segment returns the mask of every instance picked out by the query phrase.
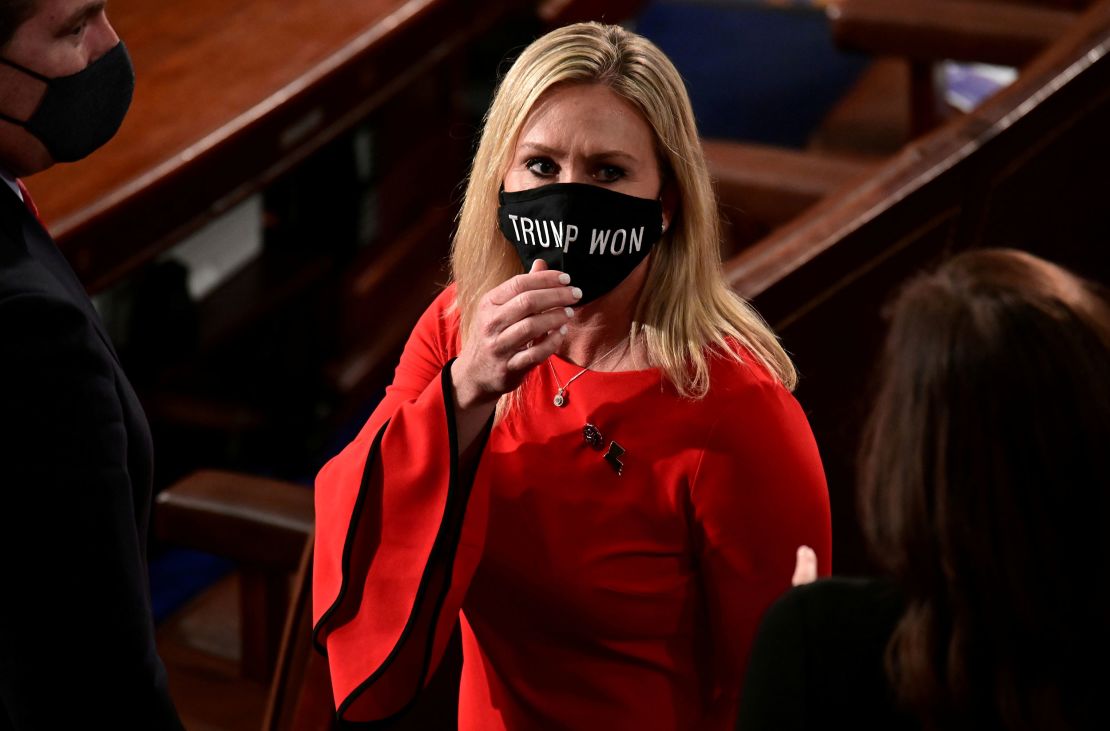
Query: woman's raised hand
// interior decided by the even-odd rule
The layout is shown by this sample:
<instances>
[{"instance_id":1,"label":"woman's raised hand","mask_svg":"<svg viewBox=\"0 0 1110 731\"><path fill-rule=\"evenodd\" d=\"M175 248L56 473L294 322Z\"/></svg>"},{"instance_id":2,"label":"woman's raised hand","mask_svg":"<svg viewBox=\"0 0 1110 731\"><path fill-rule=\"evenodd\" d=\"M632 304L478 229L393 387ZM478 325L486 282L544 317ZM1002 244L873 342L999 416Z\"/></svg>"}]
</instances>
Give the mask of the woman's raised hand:
<instances>
[{"instance_id":1,"label":"woman's raised hand","mask_svg":"<svg viewBox=\"0 0 1110 731\"><path fill-rule=\"evenodd\" d=\"M548 269L542 260L536 260L530 272L512 277L486 294L479 303L471 333L451 370L457 405L464 410L474 406L495 404L500 396L515 389L529 371L558 350L566 334L566 324L574 314L570 307L581 298L581 290L571 285L568 274Z\"/></svg>"}]
</instances>

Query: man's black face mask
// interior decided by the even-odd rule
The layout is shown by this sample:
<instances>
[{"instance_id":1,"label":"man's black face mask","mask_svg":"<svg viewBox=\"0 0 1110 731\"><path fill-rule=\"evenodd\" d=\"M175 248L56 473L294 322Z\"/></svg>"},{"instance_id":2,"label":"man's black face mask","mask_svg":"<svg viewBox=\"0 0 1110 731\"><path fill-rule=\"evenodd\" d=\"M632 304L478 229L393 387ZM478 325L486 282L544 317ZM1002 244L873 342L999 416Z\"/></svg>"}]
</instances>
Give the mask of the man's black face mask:
<instances>
[{"instance_id":1,"label":"man's black face mask","mask_svg":"<svg viewBox=\"0 0 1110 731\"><path fill-rule=\"evenodd\" d=\"M52 79L1 57L0 62L45 83L47 88L36 110L23 122L0 112L0 118L24 128L41 141L56 162L74 162L87 156L110 140L119 129L131 103L135 80L132 64L123 41L78 73Z\"/></svg>"},{"instance_id":2,"label":"man's black face mask","mask_svg":"<svg viewBox=\"0 0 1110 731\"><path fill-rule=\"evenodd\" d=\"M518 192L500 192L499 226L506 239L513 244L526 271L530 271L533 261L543 259L549 268L565 272L583 293L578 305L586 304L612 291L645 259L661 236L663 227L662 206L658 200L639 198L593 185L578 183L557 183Z\"/></svg>"}]
</instances>

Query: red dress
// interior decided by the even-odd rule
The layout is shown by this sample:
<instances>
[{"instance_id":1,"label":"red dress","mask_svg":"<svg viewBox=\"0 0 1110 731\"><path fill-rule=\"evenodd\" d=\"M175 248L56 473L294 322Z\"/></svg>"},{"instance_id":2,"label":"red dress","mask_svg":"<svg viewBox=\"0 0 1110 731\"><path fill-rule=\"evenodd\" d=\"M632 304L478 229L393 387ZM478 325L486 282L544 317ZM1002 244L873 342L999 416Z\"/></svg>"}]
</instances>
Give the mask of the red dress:
<instances>
[{"instance_id":1,"label":"red dress","mask_svg":"<svg viewBox=\"0 0 1110 731\"><path fill-rule=\"evenodd\" d=\"M823 574L828 574L831 546L828 496L818 452L805 416L792 396L749 358L744 365L718 356L712 360L710 393L702 400L681 399L657 370L587 374L573 382L565 408L552 405L557 385L547 365L535 369L523 385L524 401L490 431L473 478L458 464L448 363L457 353L458 318L450 286L422 317L406 347L387 395L356 439L318 474L314 599L315 641L329 657L335 700L342 719L380 719L404 709L429 677L461 616L464 655L459 714L461 731L508 729L731 729L742 676L758 621L769 604L789 587L797 545L815 547ZM554 356L551 361L563 383L581 369ZM601 450L587 444L582 431L588 421L601 433ZM612 441L624 449L619 466L607 455Z\"/></svg>"}]
</instances>

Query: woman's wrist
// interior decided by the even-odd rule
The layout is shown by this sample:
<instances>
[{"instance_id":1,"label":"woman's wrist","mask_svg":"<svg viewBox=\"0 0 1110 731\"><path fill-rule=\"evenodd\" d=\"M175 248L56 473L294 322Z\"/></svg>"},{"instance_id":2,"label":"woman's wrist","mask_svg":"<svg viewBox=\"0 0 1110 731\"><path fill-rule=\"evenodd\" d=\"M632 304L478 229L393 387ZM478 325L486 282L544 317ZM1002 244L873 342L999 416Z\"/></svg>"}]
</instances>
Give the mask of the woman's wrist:
<instances>
[{"instance_id":1,"label":"woman's wrist","mask_svg":"<svg viewBox=\"0 0 1110 731\"><path fill-rule=\"evenodd\" d=\"M466 362L461 358L457 358L451 365L451 377L454 396L455 407L462 411L469 411L476 408L489 407L495 404L499 395L487 393L475 385L474 379L469 377L466 371Z\"/></svg>"}]
</instances>

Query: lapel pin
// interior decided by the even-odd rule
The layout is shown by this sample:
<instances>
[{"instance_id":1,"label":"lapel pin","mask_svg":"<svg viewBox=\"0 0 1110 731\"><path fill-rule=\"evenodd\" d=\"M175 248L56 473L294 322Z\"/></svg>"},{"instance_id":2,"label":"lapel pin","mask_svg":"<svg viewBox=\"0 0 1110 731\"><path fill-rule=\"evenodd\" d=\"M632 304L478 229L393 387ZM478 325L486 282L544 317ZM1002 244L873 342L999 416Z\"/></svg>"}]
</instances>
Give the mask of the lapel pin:
<instances>
[{"instance_id":1,"label":"lapel pin","mask_svg":"<svg viewBox=\"0 0 1110 731\"><path fill-rule=\"evenodd\" d=\"M597 427L591 423L587 423L583 430L583 435L585 443L595 450L601 451L604 439L601 433Z\"/></svg>"},{"instance_id":2,"label":"lapel pin","mask_svg":"<svg viewBox=\"0 0 1110 731\"><path fill-rule=\"evenodd\" d=\"M615 441L611 441L609 448L603 458L613 467L618 475L622 475L623 463L619 458L626 454L626 450Z\"/></svg>"}]
</instances>

